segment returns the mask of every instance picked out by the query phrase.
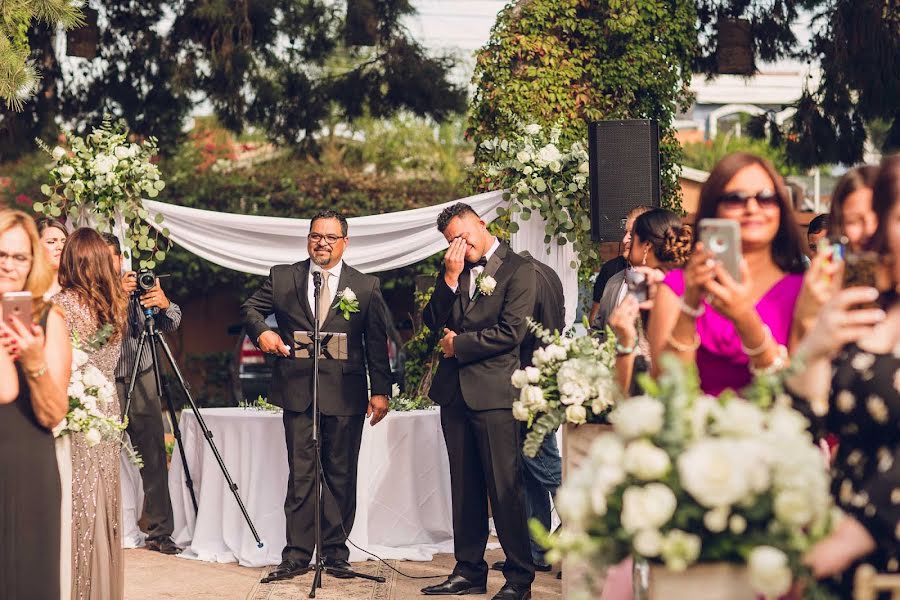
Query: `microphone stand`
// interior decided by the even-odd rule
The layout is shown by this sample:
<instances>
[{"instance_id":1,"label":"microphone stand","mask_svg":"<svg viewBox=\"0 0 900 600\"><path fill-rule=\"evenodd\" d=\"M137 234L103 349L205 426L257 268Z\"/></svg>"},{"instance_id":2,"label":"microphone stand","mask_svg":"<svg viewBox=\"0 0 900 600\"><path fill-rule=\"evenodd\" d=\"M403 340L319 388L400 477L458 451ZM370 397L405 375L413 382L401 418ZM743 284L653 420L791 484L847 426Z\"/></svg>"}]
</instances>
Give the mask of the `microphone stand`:
<instances>
[{"instance_id":1,"label":"microphone stand","mask_svg":"<svg viewBox=\"0 0 900 600\"><path fill-rule=\"evenodd\" d=\"M382 583L386 581L384 577L374 576L340 568L325 566L324 561L325 557L322 551L322 535L321 526L323 506L323 478L321 458L320 415L318 399L319 395L319 358L321 351L320 312L319 308L322 282L321 271L313 271L314 295L313 375L312 405L313 411L313 422L312 433L315 451L314 461L315 473L315 518L314 522L315 548L315 572L308 598L315 598L317 588L322 588L322 572L334 575L342 575L347 578L355 577Z\"/></svg>"}]
</instances>

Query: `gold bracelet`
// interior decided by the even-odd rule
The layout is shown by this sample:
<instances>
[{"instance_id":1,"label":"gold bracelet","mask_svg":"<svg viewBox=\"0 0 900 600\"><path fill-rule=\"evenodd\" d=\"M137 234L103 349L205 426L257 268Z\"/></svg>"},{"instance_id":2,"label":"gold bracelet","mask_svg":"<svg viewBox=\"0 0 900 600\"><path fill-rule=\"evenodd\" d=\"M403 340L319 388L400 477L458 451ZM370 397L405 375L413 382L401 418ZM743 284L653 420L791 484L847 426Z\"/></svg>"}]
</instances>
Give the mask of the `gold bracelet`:
<instances>
[{"instance_id":1,"label":"gold bracelet","mask_svg":"<svg viewBox=\"0 0 900 600\"><path fill-rule=\"evenodd\" d=\"M695 332L692 342L686 344L680 342L674 338L674 332L668 336L667 344L679 352L694 352L700 347L700 336Z\"/></svg>"},{"instance_id":2,"label":"gold bracelet","mask_svg":"<svg viewBox=\"0 0 900 600\"><path fill-rule=\"evenodd\" d=\"M26 369L23 365L23 369L28 377L32 379L37 379L44 375L47 371L47 364L43 363L39 368L32 370Z\"/></svg>"}]
</instances>

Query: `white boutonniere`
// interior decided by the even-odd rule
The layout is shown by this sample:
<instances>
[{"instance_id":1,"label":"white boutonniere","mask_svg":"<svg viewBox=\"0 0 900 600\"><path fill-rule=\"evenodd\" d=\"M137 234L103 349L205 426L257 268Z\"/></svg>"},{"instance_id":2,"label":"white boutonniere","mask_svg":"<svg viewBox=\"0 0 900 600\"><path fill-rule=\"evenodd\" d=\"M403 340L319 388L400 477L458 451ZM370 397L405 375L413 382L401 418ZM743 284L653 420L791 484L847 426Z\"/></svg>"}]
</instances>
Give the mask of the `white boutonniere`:
<instances>
[{"instance_id":1,"label":"white boutonniere","mask_svg":"<svg viewBox=\"0 0 900 600\"><path fill-rule=\"evenodd\" d=\"M348 287L343 290L338 292L337 295L338 301L333 308L337 308L342 313L345 320L349 320L351 314L359 312L359 303L356 294Z\"/></svg>"},{"instance_id":2,"label":"white boutonniere","mask_svg":"<svg viewBox=\"0 0 900 600\"><path fill-rule=\"evenodd\" d=\"M493 276L481 274L476 279L476 292L475 297L482 295L488 296L492 295L496 287L497 283Z\"/></svg>"}]
</instances>

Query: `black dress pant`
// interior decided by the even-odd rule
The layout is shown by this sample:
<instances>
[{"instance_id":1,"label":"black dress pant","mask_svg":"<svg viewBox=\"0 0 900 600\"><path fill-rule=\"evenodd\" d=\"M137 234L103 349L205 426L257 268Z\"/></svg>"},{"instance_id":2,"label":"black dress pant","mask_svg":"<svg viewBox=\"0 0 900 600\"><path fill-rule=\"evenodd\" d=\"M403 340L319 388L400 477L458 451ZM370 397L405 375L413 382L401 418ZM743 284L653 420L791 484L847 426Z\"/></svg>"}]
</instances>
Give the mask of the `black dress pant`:
<instances>
[{"instance_id":1,"label":"black dress pant","mask_svg":"<svg viewBox=\"0 0 900 600\"><path fill-rule=\"evenodd\" d=\"M325 488L323 493L322 554L325 558L347 560L349 555L346 539L353 526L356 508L357 466L365 414L350 416L320 416L321 455ZM302 413L285 410L283 414L289 466L289 478L285 507L287 543L281 558L305 564L310 563L315 545L315 447L312 435L312 408Z\"/></svg>"},{"instance_id":2,"label":"black dress pant","mask_svg":"<svg viewBox=\"0 0 900 600\"><path fill-rule=\"evenodd\" d=\"M455 558L457 562L453 573L476 583L484 583L487 578L488 566L484 558L489 532L487 501L490 497L492 513L500 542L505 555L504 575L507 581L517 587L529 587L534 579L534 567L531 555L522 477L521 426L513 417L510 409L472 411L464 401L458 390L457 395L449 405L441 406L441 422L449 457L450 467Z\"/></svg>"},{"instance_id":3,"label":"black dress pant","mask_svg":"<svg viewBox=\"0 0 900 600\"><path fill-rule=\"evenodd\" d=\"M172 536L174 521L168 485L167 458L165 448L163 418L152 368L138 374L129 410L127 432L134 448L141 456L143 463L141 470L144 493L143 515L147 522L147 536L151 541ZM126 410L126 394L129 381L122 379L116 379L116 386L122 412Z\"/></svg>"}]
</instances>

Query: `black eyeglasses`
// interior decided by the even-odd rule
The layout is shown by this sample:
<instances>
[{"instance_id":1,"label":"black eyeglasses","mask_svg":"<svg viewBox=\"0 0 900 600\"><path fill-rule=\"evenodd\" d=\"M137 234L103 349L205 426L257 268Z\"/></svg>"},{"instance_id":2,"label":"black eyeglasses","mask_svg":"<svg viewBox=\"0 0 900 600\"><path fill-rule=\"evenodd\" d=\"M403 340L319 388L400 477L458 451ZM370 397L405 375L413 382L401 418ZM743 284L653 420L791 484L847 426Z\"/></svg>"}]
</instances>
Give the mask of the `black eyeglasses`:
<instances>
[{"instance_id":1,"label":"black eyeglasses","mask_svg":"<svg viewBox=\"0 0 900 600\"><path fill-rule=\"evenodd\" d=\"M319 233L308 233L308 240L314 243L318 243L324 239L328 244L332 245L336 243L340 240L345 238L345 236L340 236L332 234L328 234L324 235Z\"/></svg>"},{"instance_id":2,"label":"black eyeglasses","mask_svg":"<svg viewBox=\"0 0 900 600\"><path fill-rule=\"evenodd\" d=\"M718 203L728 209L746 208L748 202L752 197L761 208L773 207L779 205L777 193L774 190L764 189L755 193L738 191L726 193L719 198Z\"/></svg>"}]
</instances>

